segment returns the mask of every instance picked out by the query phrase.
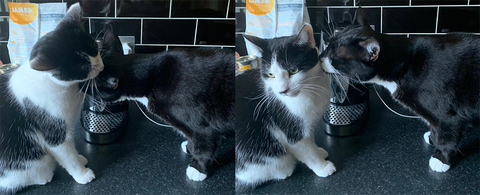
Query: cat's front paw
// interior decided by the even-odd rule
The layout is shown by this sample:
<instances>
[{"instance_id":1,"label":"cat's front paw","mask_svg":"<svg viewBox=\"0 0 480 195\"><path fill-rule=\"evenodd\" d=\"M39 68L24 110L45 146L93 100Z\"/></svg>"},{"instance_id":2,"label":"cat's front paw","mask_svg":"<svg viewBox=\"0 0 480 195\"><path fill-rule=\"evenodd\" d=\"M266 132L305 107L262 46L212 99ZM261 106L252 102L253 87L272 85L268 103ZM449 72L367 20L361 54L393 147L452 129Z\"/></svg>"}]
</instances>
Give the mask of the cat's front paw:
<instances>
[{"instance_id":1,"label":"cat's front paw","mask_svg":"<svg viewBox=\"0 0 480 195\"><path fill-rule=\"evenodd\" d=\"M88 164L88 160L83 156L82 155L78 155L78 159L80 163L80 164L84 166Z\"/></svg>"},{"instance_id":2,"label":"cat's front paw","mask_svg":"<svg viewBox=\"0 0 480 195\"><path fill-rule=\"evenodd\" d=\"M322 177L326 177L333 174L336 170L336 169L333 163L329 161L325 161L326 165L324 167L320 167L313 169L313 170L317 176Z\"/></svg>"},{"instance_id":3,"label":"cat's front paw","mask_svg":"<svg viewBox=\"0 0 480 195\"><path fill-rule=\"evenodd\" d=\"M189 179L195 181L202 181L208 176L205 174L200 172L196 169L190 166L189 165L186 171L186 173Z\"/></svg>"},{"instance_id":4,"label":"cat's front paw","mask_svg":"<svg viewBox=\"0 0 480 195\"><path fill-rule=\"evenodd\" d=\"M95 180L95 176L92 170L88 168L85 168L83 172L77 176L74 176L74 178L77 183L84 184L91 182L94 178Z\"/></svg>"},{"instance_id":5,"label":"cat's front paw","mask_svg":"<svg viewBox=\"0 0 480 195\"><path fill-rule=\"evenodd\" d=\"M432 142L431 144L430 137L431 131L429 131L425 133L423 137L424 137L424 140L427 144L432 145L434 144Z\"/></svg>"},{"instance_id":6,"label":"cat's front paw","mask_svg":"<svg viewBox=\"0 0 480 195\"><path fill-rule=\"evenodd\" d=\"M430 162L429 160L429 165L432 170L438 172L446 172L450 167L450 165L445 164L438 159L434 157L431 157Z\"/></svg>"}]
</instances>

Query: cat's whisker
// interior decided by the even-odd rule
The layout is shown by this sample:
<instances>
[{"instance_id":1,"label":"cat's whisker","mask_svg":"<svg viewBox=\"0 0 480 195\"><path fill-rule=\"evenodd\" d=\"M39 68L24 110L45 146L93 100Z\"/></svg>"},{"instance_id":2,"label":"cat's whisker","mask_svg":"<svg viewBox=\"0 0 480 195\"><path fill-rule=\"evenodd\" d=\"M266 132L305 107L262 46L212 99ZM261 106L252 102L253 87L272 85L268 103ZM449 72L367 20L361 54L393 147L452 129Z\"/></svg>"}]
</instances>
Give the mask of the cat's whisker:
<instances>
[{"instance_id":1,"label":"cat's whisker","mask_svg":"<svg viewBox=\"0 0 480 195\"><path fill-rule=\"evenodd\" d=\"M267 101L265 100L269 97L268 96L264 96L257 104L255 108L253 113L255 114L253 116L255 120L256 120L259 114L261 108L262 102Z\"/></svg>"}]
</instances>

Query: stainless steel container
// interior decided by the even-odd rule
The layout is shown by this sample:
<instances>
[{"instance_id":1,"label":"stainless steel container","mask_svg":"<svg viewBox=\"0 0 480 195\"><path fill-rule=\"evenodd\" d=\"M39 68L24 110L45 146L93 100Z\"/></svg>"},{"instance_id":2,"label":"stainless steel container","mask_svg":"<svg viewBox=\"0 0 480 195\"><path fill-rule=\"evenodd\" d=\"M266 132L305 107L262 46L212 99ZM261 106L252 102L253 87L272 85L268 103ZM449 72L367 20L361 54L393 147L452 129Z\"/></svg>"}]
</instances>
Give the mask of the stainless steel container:
<instances>
[{"instance_id":1,"label":"stainless steel container","mask_svg":"<svg viewBox=\"0 0 480 195\"><path fill-rule=\"evenodd\" d=\"M89 95L87 95L83 108L81 112L81 124L84 130L85 140L91 143L100 144L107 144L115 141L122 136L125 130L127 125L128 113L128 101L125 101L117 103L113 103L103 104L99 102L93 98Z\"/></svg>"}]
</instances>

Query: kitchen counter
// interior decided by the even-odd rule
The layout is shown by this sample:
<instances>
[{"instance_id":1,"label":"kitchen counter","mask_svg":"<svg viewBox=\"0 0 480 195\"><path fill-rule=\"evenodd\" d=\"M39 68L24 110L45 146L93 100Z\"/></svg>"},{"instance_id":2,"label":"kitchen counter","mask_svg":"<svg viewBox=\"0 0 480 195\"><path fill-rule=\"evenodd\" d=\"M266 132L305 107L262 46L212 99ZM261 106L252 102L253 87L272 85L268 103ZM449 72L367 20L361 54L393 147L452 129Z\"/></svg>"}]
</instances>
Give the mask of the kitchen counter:
<instances>
[{"instance_id":1,"label":"kitchen counter","mask_svg":"<svg viewBox=\"0 0 480 195\"><path fill-rule=\"evenodd\" d=\"M379 99L372 88L370 88L370 112L367 124L363 130L354 135L346 137L335 137L324 134L324 123L319 124L316 133L316 143L328 151L329 155L328 159L335 164L337 172L326 178L321 178L315 175L305 164L299 163L291 176L284 180L266 183L255 190L245 194L480 194L480 133L479 129L467 131L461 142L460 151L454 161L454 165L446 173L438 173L431 170L428 164L435 147L424 143L423 134L430 129L421 119L411 119L398 116L388 110ZM390 107L400 113L412 115L409 111L394 101L390 96L386 89L376 86L377 89L384 100Z\"/></svg>"},{"instance_id":2,"label":"kitchen counter","mask_svg":"<svg viewBox=\"0 0 480 195\"><path fill-rule=\"evenodd\" d=\"M337 172L326 178L317 177L310 169L299 162L292 176L284 180L267 183L246 194L401 194L480 194L480 131L469 130L461 143L455 163L447 173L432 172L427 163L435 148L424 142L423 135L429 128L422 120L403 118L392 113L381 103L374 91L370 88L370 114L365 129L350 137L334 137L325 134L323 122L319 124L316 133L316 143L330 152L328 159L336 165ZM129 109L130 115L128 128L124 136L114 143L106 145L98 145L86 143L79 127L76 132L76 145L79 152L89 160L88 166L95 172L97 178L87 185L77 184L63 168L57 167L52 181L44 186L33 186L22 190L17 194L173 194L234 194L234 147L231 139L218 150L217 160L220 164L218 170L203 182L189 181L185 174L185 170L191 158L181 151L180 145L184 138L169 128L159 127L147 120L132 101ZM392 108L401 113L410 113L392 100L385 89L377 87L383 98Z\"/></svg>"},{"instance_id":3,"label":"kitchen counter","mask_svg":"<svg viewBox=\"0 0 480 195\"><path fill-rule=\"evenodd\" d=\"M61 167L57 166L52 181L43 186L33 186L25 188L17 193L24 195L33 194L37 195L42 194L87 194L94 195L99 194L103 195L118 194L233 194L234 184L234 139L232 138L223 141L218 149L216 157L218 168L210 177L201 182L191 181L186 177L186 169L192 157L183 152L180 145L186 139L170 128L161 127L154 124L144 117L134 102L129 103L129 123L124 136L115 142L105 145L88 144L83 137L82 130L78 123L75 135L76 147L79 153L85 156L89 161L87 166L94 171L97 178L90 183L84 185L76 183L72 177Z\"/></svg>"}]
</instances>

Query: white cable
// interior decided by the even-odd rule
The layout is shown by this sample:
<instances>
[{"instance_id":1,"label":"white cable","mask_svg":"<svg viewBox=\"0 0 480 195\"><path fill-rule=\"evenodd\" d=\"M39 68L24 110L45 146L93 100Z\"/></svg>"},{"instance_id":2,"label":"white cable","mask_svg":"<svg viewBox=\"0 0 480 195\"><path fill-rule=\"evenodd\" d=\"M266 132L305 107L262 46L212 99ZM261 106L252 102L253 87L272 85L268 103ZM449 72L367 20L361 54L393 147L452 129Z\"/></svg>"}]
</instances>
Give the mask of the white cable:
<instances>
[{"instance_id":1,"label":"white cable","mask_svg":"<svg viewBox=\"0 0 480 195\"><path fill-rule=\"evenodd\" d=\"M410 116L401 114L395 111L388 106L381 97L376 89L375 84L373 86L375 91L377 95L385 106L392 112L402 117L409 118L422 118L418 116Z\"/></svg>"},{"instance_id":2,"label":"white cable","mask_svg":"<svg viewBox=\"0 0 480 195\"><path fill-rule=\"evenodd\" d=\"M145 112L141 109L137 102L138 101L133 101L135 102L137 106L146 118L148 119L153 123L160 126L173 128L173 126L162 124L159 123L153 120L149 117L147 116Z\"/></svg>"}]
</instances>

